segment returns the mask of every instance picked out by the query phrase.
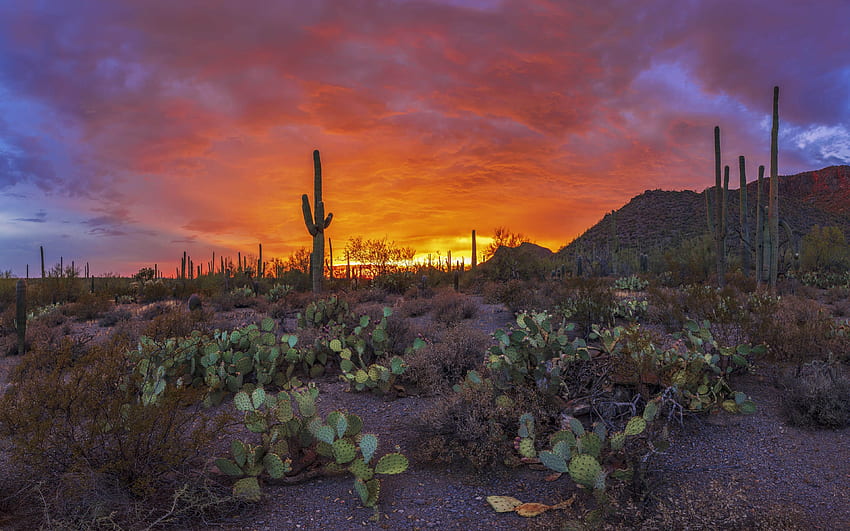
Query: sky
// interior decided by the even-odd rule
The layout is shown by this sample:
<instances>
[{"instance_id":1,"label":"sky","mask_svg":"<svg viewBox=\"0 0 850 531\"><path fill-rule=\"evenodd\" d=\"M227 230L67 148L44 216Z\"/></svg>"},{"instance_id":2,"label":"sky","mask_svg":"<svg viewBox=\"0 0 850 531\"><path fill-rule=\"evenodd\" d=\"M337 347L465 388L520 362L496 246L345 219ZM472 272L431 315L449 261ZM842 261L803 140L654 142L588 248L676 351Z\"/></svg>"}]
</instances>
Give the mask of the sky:
<instances>
[{"instance_id":1,"label":"sky","mask_svg":"<svg viewBox=\"0 0 850 531\"><path fill-rule=\"evenodd\" d=\"M89 262L93 274L130 274L154 264L171 273L185 250L200 264L215 255L256 254L260 242L266 259L312 245L301 214L300 196L313 190L312 150L321 150L325 209L335 215L327 231L338 263L348 238L388 239L424 254L470 258L470 232L477 229L479 250L498 226L523 234L555 251L632 197L648 189L701 190L714 183L713 127L721 126L724 161L737 183L737 155L747 156L750 181L760 163L768 166L773 85L780 86L779 174L791 174L850 161L850 1L756 0L397 0L275 1L157 0L0 0L0 269L20 276L40 270L39 247L44 246L46 264Z\"/></svg>"}]
</instances>

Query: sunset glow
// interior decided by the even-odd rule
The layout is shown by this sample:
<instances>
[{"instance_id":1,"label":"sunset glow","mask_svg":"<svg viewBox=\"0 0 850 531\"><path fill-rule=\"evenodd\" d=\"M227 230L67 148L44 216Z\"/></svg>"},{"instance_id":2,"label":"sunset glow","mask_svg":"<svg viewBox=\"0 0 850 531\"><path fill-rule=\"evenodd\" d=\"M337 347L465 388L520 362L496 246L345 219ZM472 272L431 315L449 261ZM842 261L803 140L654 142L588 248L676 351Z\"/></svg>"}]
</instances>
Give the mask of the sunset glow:
<instances>
[{"instance_id":1,"label":"sunset glow","mask_svg":"<svg viewBox=\"0 0 850 531\"><path fill-rule=\"evenodd\" d=\"M0 3L0 268L34 276L43 244L48 263L90 263L93 273L131 274L154 263L172 273L184 250L203 263L215 255L256 254L260 242L267 260L312 244L301 215L300 194L312 192L312 149L322 151L325 208L335 216L328 230L337 264L348 237L384 238L425 255L470 259L470 230L477 229L482 250L495 227L503 226L555 251L644 189L702 189L713 184L713 126L721 126L726 165L745 154L751 168L768 163L772 87L781 86L780 174L850 163L850 3L840 0L816 2L707 0L654 2L513 0L248 1L10 1Z\"/></svg>"}]
</instances>

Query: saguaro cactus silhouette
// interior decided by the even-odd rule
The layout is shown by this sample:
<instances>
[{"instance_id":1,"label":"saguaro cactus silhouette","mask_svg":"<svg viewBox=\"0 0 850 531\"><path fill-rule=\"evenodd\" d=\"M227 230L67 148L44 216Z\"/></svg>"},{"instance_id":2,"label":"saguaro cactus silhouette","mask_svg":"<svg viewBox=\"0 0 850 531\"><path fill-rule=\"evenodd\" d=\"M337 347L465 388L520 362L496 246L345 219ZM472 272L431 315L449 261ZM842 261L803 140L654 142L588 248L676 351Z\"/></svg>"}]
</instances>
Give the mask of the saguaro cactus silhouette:
<instances>
[{"instance_id":1,"label":"saguaro cactus silhouette","mask_svg":"<svg viewBox=\"0 0 850 531\"><path fill-rule=\"evenodd\" d=\"M773 97L773 112L771 134L770 173L768 215L768 231L770 243L768 270L770 290L776 292L777 283L779 247L778 243L779 218L778 214L779 204L778 159L778 140L779 118L778 109L779 87L775 85Z\"/></svg>"},{"instance_id":2,"label":"saguaro cactus silhouette","mask_svg":"<svg viewBox=\"0 0 850 531\"><path fill-rule=\"evenodd\" d=\"M302 208L306 227L313 238L313 250L311 254L311 272L313 292L320 293L322 289L324 262L324 231L330 224L333 216L331 212L325 218L322 196L322 178L320 156L319 150L314 150L313 154L314 166L314 207L312 211L307 193L302 195Z\"/></svg>"}]
</instances>

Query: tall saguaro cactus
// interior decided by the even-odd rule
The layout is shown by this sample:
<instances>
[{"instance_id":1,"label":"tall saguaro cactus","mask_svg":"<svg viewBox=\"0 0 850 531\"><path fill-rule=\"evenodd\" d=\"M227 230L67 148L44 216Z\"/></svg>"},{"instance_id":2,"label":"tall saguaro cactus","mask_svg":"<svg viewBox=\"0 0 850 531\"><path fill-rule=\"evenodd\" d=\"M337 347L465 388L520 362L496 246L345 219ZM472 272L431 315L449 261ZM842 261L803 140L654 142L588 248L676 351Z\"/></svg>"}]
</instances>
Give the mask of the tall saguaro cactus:
<instances>
[{"instance_id":1,"label":"tall saguaro cactus","mask_svg":"<svg viewBox=\"0 0 850 531\"><path fill-rule=\"evenodd\" d=\"M471 237L472 239L472 250L471 265L471 269L475 270L477 263L477 249L476 232L473 228Z\"/></svg>"},{"instance_id":2,"label":"tall saguaro cactus","mask_svg":"<svg viewBox=\"0 0 850 531\"><path fill-rule=\"evenodd\" d=\"M331 222L333 214L329 213L325 218L322 196L322 178L320 156L319 150L314 150L313 154L314 166L314 207L312 211L307 193L302 195L302 208L306 227L313 238L313 250L311 256L311 272L313 292L320 293L322 289L324 262L324 231Z\"/></svg>"},{"instance_id":3,"label":"tall saguaro cactus","mask_svg":"<svg viewBox=\"0 0 850 531\"><path fill-rule=\"evenodd\" d=\"M741 261L741 265L744 276L749 277L750 271L750 255L751 249L749 233L748 208L747 199L747 184L745 162L745 158L742 154L739 158L740 195L739 206L739 210L741 249L740 253Z\"/></svg>"},{"instance_id":4,"label":"tall saguaro cactus","mask_svg":"<svg viewBox=\"0 0 850 531\"><path fill-rule=\"evenodd\" d=\"M763 199L763 180L765 167L761 164L758 169L756 205L756 230L755 234L756 262L755 268L756 272L756 284L758 287L765 278L764 271L765 237L764 229L765 221Z\"/></svg>"},{"instance_id":5,"label":"tall saguaro cactus","mask_svg":"<svg viewBox=\"0 0 850 531\"><path fill-rule=\"evenodd\" d=\"M729 175L729 166L725 167L723 182L721 182L721 161L720 128L716 126L714 132L715 156L715 202L714 206L715 212L714 219L711 221L710 210L710 196L706 196L709 219L709 227L713 232L716 254L716 268L719 286L723 287L725 283L726 257L727 219L727 198Z\"/></svg>"},{"instance_id":6,"label":"tall saguaro cactus","mask_svg":"<svg viewBox=\"0 0 850 531\"><path fill-rule=\"evenodd\" d=\"M18 355L22 356L25 352L26 331L27 321L27 304L26 297L27 285L26 281L22 279L18 279L16 285L16 318L15 322L17 334L17 349Z\"/></svg>"},{"instance_id":7,"label":"tall saguaro cactus","mask_svg":"<svg viewBox=\"0 0 850 531\"><path fill-rule=\"evenodd\" d=\"M778 109L779 87L775 85L773 96L773 110L771 134L770 173L768 216L768 225L770 244L769 267L768 272L770 289L775 293L777 284L779 247L778 242L779 218L778 214L779 204L778 157L778 140L779 118Z\"/></svg>"}]
</instances>

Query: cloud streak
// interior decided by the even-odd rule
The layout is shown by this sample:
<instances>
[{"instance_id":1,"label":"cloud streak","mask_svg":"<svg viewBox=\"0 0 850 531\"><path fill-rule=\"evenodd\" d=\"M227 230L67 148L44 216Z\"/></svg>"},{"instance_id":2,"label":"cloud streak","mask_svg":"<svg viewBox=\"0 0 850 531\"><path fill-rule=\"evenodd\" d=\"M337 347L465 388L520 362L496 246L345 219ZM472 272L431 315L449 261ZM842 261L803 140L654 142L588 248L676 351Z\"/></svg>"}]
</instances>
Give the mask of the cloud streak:
<instances>
[{"instance_id":1,"label":"cloud streak","mask_svg":"<svg viewBox=\"0 0 850 531\"><path fill-rule=\"evenodd\" d=\"M35 3L20 1L0 5L0 192L30 197L10 221L30 225L33 210L54 218L53 210L40 210L36 196L50 197L80 221L68 225L69 249L85 249L110 270L177 261L184 247L197 254L252 249L262 241L269 255L283 255L309 243L300 215L300 194L312 189L310 151L320 148L325 166L325 200L336 217L328 235L340 242L357 235L389 238L422 252L468 254L455 243L475 228L483 236L497 226L506 226L558 248L637 193L649 188L702 189L712 181L712 126L722 126L726 163L745 153L754 165L767 162L772 85L782 86L781 173L790 173L850 161L850 124L848 4L833 0L806 7L794 2L672 1L639 2L467 1L409 1L208 3L197 1ZM105 243L135 241L119 248ZM48 237L34 230L33 239Z\"/></svg>"}]
</instances>

